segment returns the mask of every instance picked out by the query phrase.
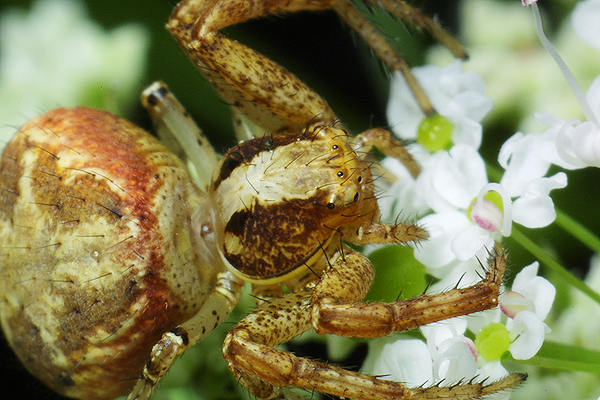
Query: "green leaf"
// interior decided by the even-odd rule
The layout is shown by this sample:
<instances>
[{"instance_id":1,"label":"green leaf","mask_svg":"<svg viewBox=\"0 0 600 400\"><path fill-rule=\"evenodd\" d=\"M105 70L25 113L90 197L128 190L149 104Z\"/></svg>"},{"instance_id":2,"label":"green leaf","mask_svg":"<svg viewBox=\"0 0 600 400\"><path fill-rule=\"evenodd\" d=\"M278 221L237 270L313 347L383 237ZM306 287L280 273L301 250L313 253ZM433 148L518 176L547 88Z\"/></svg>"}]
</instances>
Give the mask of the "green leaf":
<instances>
[{"instance_id":1,"label":"green leaf","mask_svg":"<svg viewBox=\"0 0 600 400\"><path fill-rule=\"evenodd\" d=\"M414 258L413 249L408 247L397 245L391 245L379 249L371 253L369 257L375 267L375 279L370 291L367 295L366 301L394 301L398 299L405 299L415 297L423 293L426 287L425 268L421 263Z\"/></svg>"}]
</instances>

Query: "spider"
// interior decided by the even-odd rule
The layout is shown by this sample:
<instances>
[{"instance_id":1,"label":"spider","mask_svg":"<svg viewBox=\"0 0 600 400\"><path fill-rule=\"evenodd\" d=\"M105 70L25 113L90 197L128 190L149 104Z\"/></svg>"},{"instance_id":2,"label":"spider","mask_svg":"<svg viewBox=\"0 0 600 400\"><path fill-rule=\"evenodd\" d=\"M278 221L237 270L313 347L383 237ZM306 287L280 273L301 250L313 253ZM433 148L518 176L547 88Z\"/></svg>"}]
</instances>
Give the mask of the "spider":
<instances>
[{"instance_id":1,"label":"spider","mask_svg":"<svg viewBox=\"0 0 600 400\"><path fill-rule=\"evenodd\" d=\"M238 137L245 139L220 158L165 85L156 82L143 93L142 101L153 117L163 144L136 126L109 113L82 107L52 110L26 123L6 147L1 160L0 237L2 244L0 275L0 318L7 340L28 369L51 388L69 397L91 399L112 398L129 392L128 399L147 399L178 356L218 327L237 304L243 284L250 282L259 307L231 328L221 350L234 377L258 399L296 399L288 386L359 400L390 398L399 399L475 398L513 387L526 377L514 373L496 382L413 388L298 356L275 347L313 327L317 333L359 337L379 337L448 318L495 307L507 258L499 245L492 252L485 278L471 287L389 303L362 303L375 273L369 259L347 244L410 243L427 239L426 231L414 224L380 224L369 151L372 147L401 160L415 176L420 169L403 147L388 131L374 127L352 138L325 101L289 72L260 54L219 33L221 28L269 13L332 9L363 37L390 68L403 71L423 109L434 111L404 63L348 0L276 0L259 2L182 0L175 8L166 27L234 111ZM382 7L429 29L452 49L457 47L437 26L401 0L380 0ZM251 137L256 130L268 131L269 135ZM191 174L182 159L192 163Z\"/></svg>"}]
</instances>

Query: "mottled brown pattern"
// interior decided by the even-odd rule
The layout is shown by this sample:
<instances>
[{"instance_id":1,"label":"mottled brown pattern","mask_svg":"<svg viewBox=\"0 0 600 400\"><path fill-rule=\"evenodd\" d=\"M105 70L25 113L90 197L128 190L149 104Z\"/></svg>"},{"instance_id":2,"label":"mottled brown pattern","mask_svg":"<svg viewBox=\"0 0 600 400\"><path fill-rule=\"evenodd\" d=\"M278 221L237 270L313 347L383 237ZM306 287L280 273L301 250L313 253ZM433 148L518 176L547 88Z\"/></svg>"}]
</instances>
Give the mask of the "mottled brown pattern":
<instances>
[{"instance_id":1,"label":"mottled brown pattern","mask_svg":"<svg viewBox=\"0 0 600 400\"><path fill-rule=\"evenodd\" d=\"M283 129L294 129L302 127L311 121L315 116L328 120L335 120L335 115L325 100L287 70L259 53L219 33L221 28L270 12L296 11L302 9L322 9L330 7L330 1L256 1L249 4L245 2L215 2L208 7L208 3L194 0L180 3L173 12L167 26L171 33L189 57L216 89L225 101L234 106L260 126L270 132L277 132ZM253 64L258 64L259 68L254 68Z\"/></svg>"},{"instance_id":2,"label":"mottled brown pattern","mask_svg":"<svg viewBox=\"0 0 600 400\"><path fill-rule=\"evenodd\" d=\"M245 244L243 253L233 253L228 250L227 241L224 250L225 256L234 267L249 277L266 279L286 274L303 265L325 244L333 233L330 229L321 224L328 209L319 210L317 199L298 200L294 199L275 205L265 207L258 204L252 205L250 210L242 210L232 216L225 228L225 235L231 234L235 236Z\"/></svg>"}]
</instances>

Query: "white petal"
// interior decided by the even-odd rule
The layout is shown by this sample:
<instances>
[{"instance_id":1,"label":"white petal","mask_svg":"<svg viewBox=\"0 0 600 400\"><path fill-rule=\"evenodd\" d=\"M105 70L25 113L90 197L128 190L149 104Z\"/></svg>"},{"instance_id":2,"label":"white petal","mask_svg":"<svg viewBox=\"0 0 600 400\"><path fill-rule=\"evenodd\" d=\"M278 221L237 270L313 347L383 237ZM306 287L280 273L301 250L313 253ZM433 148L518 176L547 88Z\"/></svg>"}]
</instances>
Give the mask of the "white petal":
<instances>
[{"instance_id":1,"label":"white petal","mask_svg":"<svg viewBox=\"0 0 600 400\"><path fill-rule=\"evenodd\" d=\"M508 375L508 371L504 368L499 360L495 361L488 362L481 366L477 371L480 378L475 381L480 382L488 377L487 382L494 382L499 380L503 378Z\"/></svg>"},{"instance_id":2,"label":"white petal","mask_svg":"<svg viewBox=\"0 0 600 400\"><path fill-rule=\"evenodd\" d=\"M556 294L556 288L548 281L544 278L537 275L539 263L535 262L525 267L515 276L512 287L512 290L521 294L534 304L535 310L533 310L540 320L544 320L548 314L550 310Z\"/></svg>"},{"instance_id":3,"label":"white petal","mask_svg":"<svg viewBox=\"0 0 600 400\"><path fill-rule=\"evenodd\" d=\"M456 234L451 243L451 248L453 252L460 261L465 261L471 258L479 251L483 248L492 249L494 241L490 233L480 228L474 224L470 224Z\"/></svg>"},{"instance_id":4,"label":"white petal","mask_svg":"<svg viewBox=\"0 0 600 400\"><path fill-rule=\"evenodd\" d=\"M415 248L415 257L428 268L439 268L445 266L457 258L451 247L451 242L457 230L470 224L465 214L457 211L444 213L432 214L427 216L419 220L419 224L428 232L429 236L428 240L421 242Z\"/></svg>"},{"instance_id":5,"label":"white petal","mask_svg":"<svg viewBox=\"0 0 600 400\"><path fill-rule=\"evenodd\" d=\"M437 160L435 166L432 166L432 184L433 188L442 198L455 207L466 210L473 199L478 194L481 187L487 183L487 178L484 161L476 150L468 146L459 144L454 146L445 156L440 156Z\"/></svg>"},{"instance_id":6,"label":"white petal","mask_svg":"<svg viewBox=\"0 0 600 400\"><path fill-rule=\"evenodd\" d=\"M388 122L393 132L399 137L403 139L416 139L417 128L424 115L416 102L403 77L399 72L395 72L392 76L391 82L390 95L387 106L387 116Z\"/></svg>"},{"instance_id":7,"label":"white petal","mask_svg":"<svg viewBox=\"0 0 600 400\"><path fill-rule=\"evenodd\" d=\"M463 335L467 326L467 320L463 317L456 317L453 318L430 324L420 327L421 332L426 339L428 346L432 351L436 351L439 346L445 341L452 338Z\"/></svg>"},{"instance_id":8,"label":"white petal","mask_svg":"<svg viewBox=\"0 0 600 400\"><path fill-rule=\"evenodd\" d=\"M470 340L462 336L457 336L441 343L438 350L438 353L434 355L434 362L433 364L434 374L438 380L443 380L443 385L446 386L454 384L466 378L474 377L477 367L476 360L470 346L467 341Z\"/></svg>"},{"instance_id":9,"label":"white petal","mask_svg":"<svg viewBox=\"0 0 600 400\"><path fill-rule=\"evenodd\" d=\"M496 322L500 322L501 318L501 311L497 308L487 310L468 315L467 320L469 330L476 334L480 330L491 323Z\"/></svg>"},{"instance_id":10,"label":"white petal","mask_svg":"<svg viewBox=\"0 0 600 400\"><path fill-rule=\"evenodd\" d=\"M504 142L500 149L498 157L498 161L501 167L505 169L508 167L508 163L510 158L513 153L515 153L524 137L524 134L521 132L517 132Z\"/></svg>"},{"instance_id":11,"label":"white petal","mask_svg":"<svg viewBox=\"0 0 600 400\"><path fill-rule=\"evenodd\" d=\"M551 177L540 178L529 182L522 195L513 202L512 212L514 221L527 227L532 228L537 228L546 226L553 222L556 216L553 202L548 194L553 189L566 187L567 181L566 173L560 172Z\"/></svg>"},{"instance_id":12,"label":"white petal","mask_svg":"<svg viewBox=\"0 0 600 400\"><path fill-rule=\"evenodd\" d=\"M523 291L527 291L529 284L537 275L539 268L539 262L535 261L522 269L515 277L513 281L512 290L523 294Z\"/></svg>"},{"instance_id":13,"label":"white petal","mask_svg":"<svg viewBox=\"0 0 600 400\"><path fill-rule=\"evenodd\" d=\"M600 167L600 129L594 122L586 121L582 123L574 126L570 130L571 138L573 146L573 151L578 158L586 165L589 166Z\"/></svg>"},{"instance_id":14,"label":"white petal","mask_svg":"<svg viewBox=\"0 0 600 400\"><path fill-rule=\"evenodd\" d=\"M523 192L530 181L544 176L549 169L550 163L538 154L541 143L548 139L539 134L534 134L524 135L518 132L506 141L501 148L499 155L499 163L506 169L500 183L506 189L512 198Z\"/></svg>"},{"instance_id":15,"label":"white petal","mask_svg":"<svg viewBox=\"0 0 600 400\"><path fill-rule=\"evenodd\" d=\"M521 311L512 321L511 335L514 339L509 348L513 358L522 360L532 358L539 350L544 342L545 328L544 323L539 319L535 313L528 311Z\"/></svg>"},{"instance_id":16,"label":"white petal","mask_svg":"<svg viewBox=\"0 0 600 400\"><path fill-rule=\"evenodd\" d=\"M416 387L433 383L432 371L433 365L430 353L426 345L423 341L415 339L400 340L384 345L380 356L375 362L373 370L373 375L383 376L380 378L382 379L405 383L408 387Z\"/></svg>"},{"instance_id":17,"label":"white petal","mask_svg":"<svg viewBox=\"0 0 600 400\"><path fill-rule=\"evenodd\" d=\"M452 140L454 144L463 144L477 150L480 146L482 138L482 127L480 123L471 119L463 118L452 118L451 122L454 128Z\"/></svg>"},{"instance_id":18,"label":"white petal","mask_svg":"<svg viewBox=\"0 0 600 400\"><path fill-rule=\"evenodd\" d=\"M573 28L575 31L584 41L600 50L600 24L597 23L600 21L600 1L593 0L592 0L578 2L571 16L571 20Z\"/></svg>"},{"instance_id":19,"label":"white petal","mask_svg":"<svg viewBox=\"0 0 600 400\"><path fill-rule=\"evenodd\" d=\"M474 90L467 90L460 93L453 99L453 103L458 107L459 107L463 116L474 122L481 121L486 114L490 111L493 105L492 100L481 92ZM475 75L475 78L480 81L479 77Z\"/></svg>"},{"instance_id":20,"label":"white petal","mask_svg":"<svg viewBox=\"0 0 600 400\"><path fill-rule=\"evenodd\" d=\"M382 180L376 180L377 189L386 193L378 198L378 202L383 220L391 222L395 220L399 216L419 216L424 214L428 209L426 202L422 195L423 192L419 189L416 181L398 159L387 157L381 161L381 165L397 177L396 181L390 185Z\"/></svg>"},{"instance_id":21,"label":"white petal","mask_svg":"<svg viewBox=\"0 0 600 400\"><path fill-rule=\"evenodd\" d=\"M553 202L549 196L522 196L513 202L513 221L529 228L538 228L546 226L553 222L556 217L556 215Z\"/></svg>"}]
</instances>

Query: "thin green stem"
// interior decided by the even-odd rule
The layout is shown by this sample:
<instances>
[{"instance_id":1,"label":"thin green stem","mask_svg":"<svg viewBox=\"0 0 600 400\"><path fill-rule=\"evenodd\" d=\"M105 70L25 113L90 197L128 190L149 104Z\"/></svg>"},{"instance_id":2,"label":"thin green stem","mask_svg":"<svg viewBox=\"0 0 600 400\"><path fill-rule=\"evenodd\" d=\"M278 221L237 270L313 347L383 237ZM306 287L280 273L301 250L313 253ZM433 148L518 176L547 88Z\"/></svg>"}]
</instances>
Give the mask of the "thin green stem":
<instances>
[{"instance_id":1,"label":"thin green stem","mask_svg":"<svg viewBox=\"0 0 600 400\"><path fill-rule=\"evenodd\" d=\"M546 368L585 371L600 374L600 352L595 350L587 349L578 346L554 342L546 340L537 355L530 359L526 360L512 360L516 362Z\"/></svg>"},{"instance_id":2,"label":"thin green stem","mask_svg":"<svg viewBox=\"0 0 600 400\"><path fill-rule=\"evenodd\" d=\"M573 275L563 266L552 257L539 246L521 232L513 227L513 229L510 237L537 258L543 264L555 272L568 283L588 296L598 303L600 303L600 294L596 292L581 280Z\"/></svg>"},{"instance_id":3,"label":"thin green stem","mask_svg":"<svg viewBox=\"0 0 600 400\"><path fill-rule=\"evenodd\" d=\"M600 253L600 238L580 223L568 215L556 208L556 224L564 230L584 244L589 248L596 253Z\"/></svg>"}]
</instances>

